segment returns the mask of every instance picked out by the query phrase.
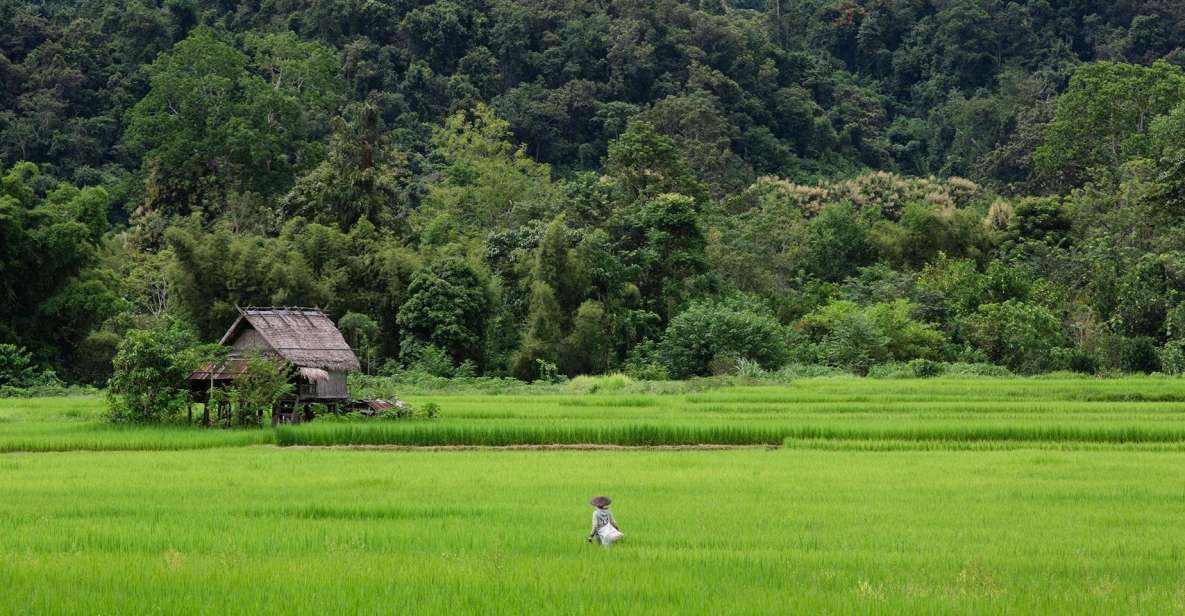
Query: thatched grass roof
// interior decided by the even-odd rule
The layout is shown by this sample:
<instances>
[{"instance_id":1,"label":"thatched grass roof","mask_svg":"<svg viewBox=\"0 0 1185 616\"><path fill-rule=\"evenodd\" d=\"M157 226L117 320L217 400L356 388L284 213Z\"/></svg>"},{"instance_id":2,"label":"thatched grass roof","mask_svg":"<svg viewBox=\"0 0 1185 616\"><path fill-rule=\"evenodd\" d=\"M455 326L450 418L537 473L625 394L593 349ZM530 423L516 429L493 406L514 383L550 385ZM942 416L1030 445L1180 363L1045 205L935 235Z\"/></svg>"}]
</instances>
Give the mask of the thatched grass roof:
<instances>
[{"instance_id":1,"label":"thatched grass roof","mask_svg":"<svg viewBox=\"0 0 1185 616\"><path fill-rule=\"evenodd\" d=\"M243 329L249 327L255 329L275 352L295 366L332 371L355 371L360 369L360 363L340 332L327 315L319 309L299 308L250 308L240 309L240 316L222 338L219 344L228 345L238 337Z\"/></svg>"}]
</instances>

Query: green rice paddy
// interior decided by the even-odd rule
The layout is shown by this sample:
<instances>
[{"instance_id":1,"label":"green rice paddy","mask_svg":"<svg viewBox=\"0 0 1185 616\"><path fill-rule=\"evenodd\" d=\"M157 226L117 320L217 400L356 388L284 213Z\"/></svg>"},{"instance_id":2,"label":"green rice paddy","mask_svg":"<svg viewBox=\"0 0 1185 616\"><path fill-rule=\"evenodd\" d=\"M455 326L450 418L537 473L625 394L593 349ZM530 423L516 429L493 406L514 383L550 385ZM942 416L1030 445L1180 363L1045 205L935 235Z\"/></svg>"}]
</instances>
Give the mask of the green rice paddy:
<instances>
[{"instance_id":1,"label":"green rice paddy","mask_svg":"<svg viewBox=\"0 0 1185 616\"><path fill-rule=\"evenodd\" d=\"M0 400L0 493L0 614L500 613L504 614L743 613L1185 613L1185 381L1141 378L1109 380L816 380L685 393L525 394L521 395L407 394L412 404L436 402L442 411L438 420L315 423L272 430L212 430L184 427L119 428L101 422L102 400L87 398ZM410 450L319 448L315 445L758 445L768 447L731 450ZM587 544L589 495L609 493L627 539L610 550Z\"/></svg>"},{"instance_id":2,"label":"green rice paddy","mask_svg":"<svg viewBox=\"0 0 1185 616\"><path fill-rule=\"evenodd\" d=\"M1162 378L1096 379L997 379L879 380L836 378L803 380L790 385L734 387L691 393L554 393L509 395L405 394L412 404L435 402L443 415L436 420L376 421L317 421L300 426L258 430L210 430L187 426L117 427L101 421L103 401L97 398L58 398L0 401L0 451L31 451L189 449L265 444L292 445L504 446L509 445L582 444L638 446L729 445L775 445L788 441L890 442L927 449L945 445L964 447L969 443L1021 443L1031 447L1069 448L1097 444L1185 448L1185 381Z\"/></svg>"}]
</instances>

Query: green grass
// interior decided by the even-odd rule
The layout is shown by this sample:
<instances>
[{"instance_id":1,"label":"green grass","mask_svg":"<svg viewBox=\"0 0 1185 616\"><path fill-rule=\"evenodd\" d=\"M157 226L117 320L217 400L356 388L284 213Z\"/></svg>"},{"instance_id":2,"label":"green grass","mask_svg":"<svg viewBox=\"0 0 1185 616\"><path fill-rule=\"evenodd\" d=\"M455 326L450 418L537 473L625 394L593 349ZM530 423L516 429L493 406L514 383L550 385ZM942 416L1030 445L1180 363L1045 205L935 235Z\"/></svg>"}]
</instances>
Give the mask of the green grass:
<instances>
[{"instance_id":1,"label":"green grass","mask_svg":"<svg viewBox=\"0 0 1185 616\"><path fill-rule=\"evenodd\" d=\"M0 452L98 450L177 450L250 445L273 443L275 434L270 430L209 430L191 426L123 426L110 424L102 419L104 400L97 397L61 397L63 398L0 399Z\"/></svg>"},{"instance_id":2,"label":"green grass","mask_svg":"<svg viewBox=\"0 0 1185 616\"><path fill-rule=\"evenodd\" d=\"M870 613L1177 613L1185 610L1185 498L1181 454L1120 451L841 452L801 450L701 452L398 452L255 448L181 452L87 452L0 455L0 613L324 614L329 613L505 614ZM610 551L584 544L591 493L610 493L627 539Z\"/></svg>"},{"instance_id":3,"label":"green grass","mask_svg":"<svg viewBox=\"0 0 1185 616\"><path fill-rule=\"evenodd\" d=\"M1034 446L1108 444L1163 446L1185 443L1185 381L1164 378L1098 379L989 379L881 380L825 378L798 381L788 386L735 387L702 392L666 394L641 394L629 391L628 385L611 393L511 395L506 396L429 394L408 396L413 403L433 401L441 405L442 420L396 424L314 424L280 430L276 440L281 445L381 444L404 445L484 445L582 443L633 445L736 444L765 444L789 439L808 442L845 441L891 441L931 449L942 442L961 449L961 443L1018 442Z\"/></svg>"},{"instance_id":4,"label":"green grass","mask_svg":"<svg viewBox=\"0 0 1185 616\"><path fill-rule=\"evenodd\" d=\"M788 439L801 442L852 441L914 443L920 449L934 449L938 443L961 449L964 443L1009 442L1060 447L1095 444L1166 446L1185 444L1185 381L1164 378L1092 379L980 379L872 380L848 378L822 378L798 381L790 385L734 387L688 393L646 394L629 389L643 384L620 381L609 392L589 393L583 384L570 391L506 395L423 393L405 396L414 404L437 403L442 411L440 419L396 422L319 422L274 430L208 430L184 426L124 428L101 422L101 398L54 398L30 400L0 400L0 451L126 450L211 448L257 444L306 445L464 445L609 444L619 445L776 444Z\"/></svg>"},{"instance_id":5,"label":"green grass","mask_svg":"<svg viewBox=\"0 0 1185 616\"><path fill-rule=\"evenodd\" d=\"M674 384L582 382L571 388L520 389L511 396L422 391L404 396L414 404L438 403L439 420L320 422L278 429L222 430L183 426L119 427L102 422L103 400L95 398L0 399L0 460L0 614L239 614L414 613L418 614L883 613L1183 613L1185 605L1185 382L1169 379L952 379L899 381L825 377L784 385L685 390ZM530 445L538 444L669 445L781 445L778 449L715 451L407 451L307 448L288 445ZM589 495L610 493L627 539L610 551L585 544Z\"/></svg>"}]
</instances>

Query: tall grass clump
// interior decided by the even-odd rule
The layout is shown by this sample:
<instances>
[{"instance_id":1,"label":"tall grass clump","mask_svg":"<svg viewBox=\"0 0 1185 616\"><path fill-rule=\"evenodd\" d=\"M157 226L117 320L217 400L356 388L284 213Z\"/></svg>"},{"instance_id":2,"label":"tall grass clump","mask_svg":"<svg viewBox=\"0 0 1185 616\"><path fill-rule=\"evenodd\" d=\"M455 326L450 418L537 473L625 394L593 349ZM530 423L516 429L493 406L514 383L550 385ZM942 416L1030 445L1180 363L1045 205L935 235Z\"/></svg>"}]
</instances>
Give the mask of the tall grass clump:
<instances>
[{"instance_id":1,"label":"tall grass clump","mask_svg":"<svg viewBox=\"0 0 1185 616\"><path fill-rule=\"evenodd\" d=\"M826 377L855 377L852 373L839 368L815 364L790 363L770 374L770 379L779 382L789 382L793 380Z\"/></svg>"},{"instance_id":2,"label":"tall grass clump","mask_svg":"<svg viewBox=\"0 0 1185 616\"><path fill-rule=\"evenodd\" d=\"M625 390L635 383L631 377L621 373L613 373L608 375L594 376L581 375L573 378L567 385L568 390L574 393L589 394L615 392L620 392Z\"/></svg>"},{"instance_id":3,"label":"tall grass clump","mask_svg":"<svg viewBox=\"0 0 1185 616\"><path fill-rule=\"evenodd\" d=\"M956 377L979 377L1006 378L1015 376L1007 367L986 363L975 363L953 362L943 364L944 368L943 373L945 376Z\"/></svg>"},{"instance_id":4,"label":"tall grass clump","mask_svg":"<svg viewBox=\"0 0 1185 616\"><path fill-rule=\"evenodd\" d=\"M785 436L781 430L757 427L711 427L660 425L568 426L558 425L536 426L445 426L425 424L391 425L364 425L351 424L313 426L281 427L276 430L276 443L281 446L387 445L402 446L501 446L524 445L586 445L654 446L727 445L779 445Z\"/></svg>"}]
</instances>

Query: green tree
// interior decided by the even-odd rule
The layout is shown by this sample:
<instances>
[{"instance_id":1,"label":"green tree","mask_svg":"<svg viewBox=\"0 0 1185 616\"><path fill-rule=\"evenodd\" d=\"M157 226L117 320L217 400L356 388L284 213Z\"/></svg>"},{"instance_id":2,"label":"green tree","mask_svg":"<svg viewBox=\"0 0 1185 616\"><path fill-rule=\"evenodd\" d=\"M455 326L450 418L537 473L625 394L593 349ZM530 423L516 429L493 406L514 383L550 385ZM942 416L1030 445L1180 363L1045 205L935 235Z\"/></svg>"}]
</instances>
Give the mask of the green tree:
<instances>
[{"instance_id":1,"label":"green tree","mask_svg":"<svg viewBox=\"0 0 1185 616\"><path fill-rule=\"evenodd\" d=\"M107 400L109 416L113 421L123 423L155 423L178 419L185 413L189 404L188 376L204 362L214 359L214 349L198 347L194 333L176 321L164 319L151 328L130 330L120 343L113 361L114 373L108 385Z\"/></svg>"},{"instance_id":2,"label":"green tree","mask_svg":"<svg viewBox=\"0 0 1185 616\"><path fill-rule=\"evenodd\" d=\"M1068 212L1058 198L1028 198L1020 201L1015 208L1009 221L1004 240L1005 244L1010 247L1017 247L1026 242L1036 242L1056 247L1068 246L1071 240L1072 222Z\"/></svg>"},{"instance_id":3,"label":"green tree","mask_svg":"<svg viewBox=\"0 0 1185 616\"><path fill-rule=\"evenodd\" d=\"M716 301L695 302L672 319L658 345L658 354L672 377L679 378L708 375L710 363L718 356L729 355L758 362L765 369L779 368L787 360L786 335L780 324L757 304L744 298L739 297Z\"/></svg>"},{"instance_id":4,"label":"green tree","mask_svg":"<svg viewBox=\"0 0 1185 616\"><path fill-rule=\"evenodd\" d=\"M1171 310L1185 298L1185 254L1175 253L1142 255L1120 275L1116 290L1117 301L1110 319L1113 330L1125 336L1138 337L1147 337L1157 340L1165 340L1167 332L1166 327Z\"/></svg>"},{"instance_id":5,"label":"green tree","mask_svg":"<svg viewBox=\"0 0 1185 616\"><path fill-rule=\"evenodd\" d=\"M361 355L364 372L370 372L378 357L378 350L377 346L381 336L380 324L368 315L349 311L338 320L338 327L349 342L350 346Z\"/></svg>"},{"instance_id":6,"label":"green tree","mask_svg":"<svg viewBox=\"0 0 1185 616\"><path fill-rule=\"evenodd\" d=\"M607 173L616 179L629 200L652 198L663 193L682 193L696 199L702 198L705 194L702 185L695 179L672 139L658 133L652 124L642 121L635 121L630 123L625 132L609 144L604 166Z\"/></svg>"},{"instance_id":7,"label":"green tree","mask_svg":"<svg viewBox=\"0 0 1185 616\"><path fill-rule=\"evenodd\" d=\"M890 358L888 347L889 341L884 331L880 330L867 313L854 303L846 301L833 301L828 304L806 315L796 324L795 329L800 338L799 347L794 350L794 354L798 359L851 370L865 375L871 367Z\"/></svg>"},{"instance_id":8,"label":"green tree","mask_svg":"<svg viewBox=\"0 0 1185 616\"><path fill-rule=\"evenodd\" d=\"M1076 69L1067 90L1058 100L1056 114L1046 130L1045 142L1034 154L1035 170L1059 186L1076 186L1086 180L1095 168L1116 171L1124 161L1151 155L1149 129L1157 117L1168 113L1185 98L1185 71L1164 61L1158 61L1147 67L1111 62L1085 64Z\"/></svg>"},{"instance_id":9,"label":"green tree","mask_svg":"<svg viewBox=\"0 0 1185 616\"><path fill-rule=\"evenodd\" d=\"M79 190L46 177L32 163L17 163L0 177L0 339L28 348L40 362L69 355L69 350L104 320L122 308L120 300L113 292L114 281L90 270L97 262L99 238L106 229L107 193L100 188ZM48 195L40 196L35 188L51 189Z\"/></svg>"},{"instance_id":10,"label":"green tree","mask_svg":"<svg viewBox=\"0 0 1185 616\"><path fill-rule=\"evenodd\" d=\"M904 299L897 299L889 302L876 303L863 308L851 301L836 300L804 316L795 327L802 343L796 354L800 359L848 369L864 374L873 365L886 361L908 361L916 359L939 359L947 339L936 326L913 318L917 308Z\"/></svg>"},{"instance_id":11,"label":"green tree","mask_svg":"<svg viewBox=\"0 0 1185 616\"><path fill-rule=\"evenodd\" d=\"M407 291L409 299L401 306L397 319L401 334L402 356L413 356L418 346L429 344L446 351L456 366L467 359L481 366L483 361L485 326L489 301L485 284L476 270L460 257L442 257L417 272L412 278Z\"/></svg>"},{"instance_id":12,"label":"green tree","mask_svg":"<svg viewBox=\"0 0 1185 616\"><path fill-rule=\"evenodd\" d=\"M740 190L752 181L753 171L733 149L732 142L740 140L740 131L728 122L727 116L714 96L703 91L684 96L670 96L660 100L640 116L641 120L650 123L656 132L670 137L677 150L686 161L687 168L695 177L709 186L716 197ZM664 166L678 165L678 159L673 158L664 150L655 148L652 152ZM614 155L624 154L620 148L635 136L628 131L612 148ZM680 192L689 190L690 184L679 187ZM643 140L637 139L633 144L641 145Z\"/></svg>"},{"instance_id":13,"label":"green tree","mask_svg":"<svg viewBox=\"0 0 1185 616\"><path fill-rule=\"evenodd\" d=\"M512 145L507 122L497 117L486 105L478 104L471 111L454 113L433 135L433 155L441 162L442 172L428 187L421 207L413 217L414 227L432 242L432 229L441 225L455 227L465 234L505 227L512 227L546 213L550 207L554 191L548 166L533 161L523 148Z\"/></svg>"},{"instance_id":14,"label":"green tree","mask_svg":"<svg viewBox=\"0 0 1185 616\"><path fill-rule=\"evenodd\" d=\"M676 194L662 194L644 203L640 208L619 211L610 223L611 232L617 237L617 248L627 265L635 269L636 284L649 308L667 320L691 297L697 284L705 284L704 276L708 270L705 252L706 242L699 225L695 202L692 198Z\"/></svg>"},{"instance_id":15,"label":"green tree","mask_svg":"<svg viewBox=\"0 0 1185 616\"><path fill-rule=\"evenodd\" d=\"M573 316L571 329L563 343L564 353L560 358L559 365L562 371L571 376L583 374L601 374L608 371L611 364L614 340L612 323L601 302L593 300L587 300L580 305Z\"/></svg>"},{"instance_id":16,"label":"green tree","mask_svg":"<svg viewBox=\"0 0 1185 616\"><path fill-rule=\"evenodd\" d=\"M554 290L544 282L537 281L532 284L529 309L525 333L519 350L515 355L513 361L513 372L517 377L529 380L539 377L539 366L541 361L558 366L562 353L564 315L556 298Z\"/></svg>"},{"instance_id":17,"label":"green tree","mask_svg":"<svg viewBox=\"0 0 1185 616\"><path fill-rule=\"evenodd\" d=\"M553 290L560 307L567 314L571 314L585 297L588 285L587 275L573 253L564 215L560 213L546 228L536 251L532 279L547 285ZM566 318L561 324L566 325Z\"/></svg>"},{"instance_id":18,"label":"green tree","mask_svg":"<svg viewBox=\"0 0 1185 616\"><path fill-rule=\"evenodd\" d=\"M111 331L97 330L90 333L78 343L74 351L74 356L71 365L71 377L83 383L95 386L104 386L112 375L112 363L121 341L120 335Z\"/></svg>"},{"instance_id":19,"label":"green tree","mask_svg":"<svg viewBox=\"0 0 1185 616\"><path fill-rule=\"evenodd\" d=\"M975 313L964 320L964 331L967 339L983 351L991 361L1002 364L1017 372L1030 373L1039 372L1049 367L1051 350L1064 346L1065 339L1059 318L1044 306L1011 299L1000 303L981 304Z\"/></svg>"},{"instance_id":20,"label":"green tree","mask_svg":"<svg viewBox=\"0 0 1185 616\"><path fill-rule=\"evenodd\" d=\"M41 384L46 380L44 372L38 369L30 354L24 348L9 344L0 344L0 387L13 387L22 388Z\"/></svg>"},{"instance_id":21,"label":"green tree","mask_svg":"<svg viewBox=\"0 0 1185 616\"><path fill-rule=\"evenodd\" d=\"M891 302L879 303L869 307L865 311L869 321L884 337L886 350L890 358L900 361L907 361L915 359L939 359L947 338L932 324L918 321L913 318L913 313L917 309L904 299L897 299Z\"/></svg>"},{"instance_id":22,"label":"green tree","mask_svg":"<svg viewBox=\"0 0 1185 616\"><path fill-rule=\"evenodd\" d=\"M196 207L220 212L230 191L275 196L288 188L297 171L317 161L320 151L312 142L329 111L337 106L341 89L336 76L338 68L334 52L319 43L304 42L290 32L246 37L247 54L222 39L224 35L201 26L148 67L149 91L127 114L124 139L130 150L143 157L146 182L144 208L183 214Z\"/></svg>"},{"instance_id":23,"label":"green tree","mask_svg":"<svg viewBox=\"0 0 1185 616\"><path fill-rule=\"evenodd\" d=\"M281 206L285 213L328 224L336 223L343 229L350 229L358 220L365 219L377 226L402 227L409 215L411 170L406 155L397 150L380 124L379 110L371 104L352 107L346 117L336 117L330 122L333 130L327 158L296 180L295 185L281 200Z\"/></svg>"},{"instance_id":24,"label":"green tree","mask_svg":"<svg viewBox=\"0 0 1185 616\"><path fill-rule=\"evenodd\" d=\"M870 240L868 226L859 216L858 212L849 203L837 203L826 207L808 224L804 234L805 252L805 265L807 270L824 280L839 281L854 273L858 268L871 264L875 258L874 248Z\"/></svg>"},{"instance_id":25,"label":"green tree","mask_svg":"<svg viewBox=\"0 0 1185 616\"><path fill-rule=\"evenodd\" d=\"M940 208L920 203L911 203L905 207L900 220L896 222L878 221L869 232L869 242L876 246L877 251L895 263L912 268L922 267L940 254L957 257L981 258L990 251L991 244L980 216L974 210L949 207Z\"/></svg>"}]
</instances>

